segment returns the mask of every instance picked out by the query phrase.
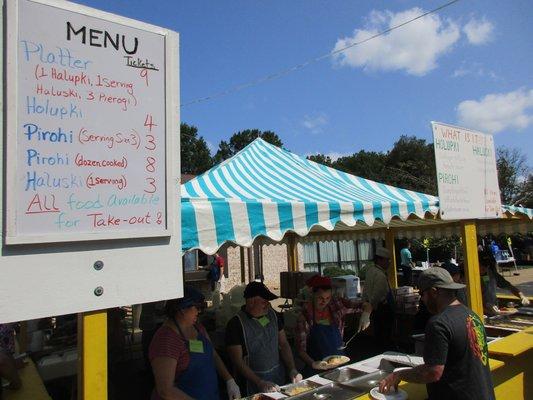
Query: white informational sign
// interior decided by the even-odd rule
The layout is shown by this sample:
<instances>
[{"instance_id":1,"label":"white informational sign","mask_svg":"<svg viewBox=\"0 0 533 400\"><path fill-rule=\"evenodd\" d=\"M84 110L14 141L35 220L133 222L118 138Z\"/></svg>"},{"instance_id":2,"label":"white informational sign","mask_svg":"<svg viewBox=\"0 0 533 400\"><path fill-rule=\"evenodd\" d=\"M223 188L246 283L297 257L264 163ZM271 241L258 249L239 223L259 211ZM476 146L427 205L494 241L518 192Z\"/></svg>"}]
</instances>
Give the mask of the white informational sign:
<instances>
[{"instance_id":1,"label":"white informational sign","mask_svg":"<svg viewBox=\"0 0 533 400\"><path fill-rule=\"evenodd\" d=\"M20 1L17 14L16 47L8 60L16 70L10 71L16 85L8 98L14 102L13 119L9 119L8 138L8 224L7 243L86 240L113 237L152 236L168 234L167 224L166 139L165 44L166 36L158 32L108 21L30 1Z\"/></svg>"},{"instance_id":2,"label":"white informational sign","mask_svg":"<svg viewBox=\"0 0 533 400\"><path fill-rule=\"evenodd\" d=\"M432 121L440 210L441 218L446 220L457 219L498 218L501 213L501 206L500 193L497 174L495 149L493 136L463 128Z\"/></svg>"},{"instance_id":3,"label":"white informational sign","mask_svg":"<svg viewBox=\"0 0 533 400\"><path fill-rule=\"evenodd\" d=\"M0 198L0 216L2 220L2 250L0 254L0 299L0 322L100 309L178 297L182 289L179 181L179 93L178 36L175 32L68 2L52 0L13 0L7 2L7 17L1 16L7 36L2 41L6 56L6 78L2 89L6 104L6 112L3 116L7 130L1 139L0 186L3 192Z\"/></svg>"}]
</instances>

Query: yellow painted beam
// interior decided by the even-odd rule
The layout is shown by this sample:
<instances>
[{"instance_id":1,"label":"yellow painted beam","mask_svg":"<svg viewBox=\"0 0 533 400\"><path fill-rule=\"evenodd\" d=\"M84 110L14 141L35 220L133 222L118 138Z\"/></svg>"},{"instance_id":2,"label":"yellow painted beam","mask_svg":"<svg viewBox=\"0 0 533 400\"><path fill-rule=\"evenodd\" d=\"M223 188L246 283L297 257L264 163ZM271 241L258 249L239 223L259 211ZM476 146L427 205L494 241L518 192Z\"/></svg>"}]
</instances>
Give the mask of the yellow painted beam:
<instances>
[{"instance_id":1,"label":"yellow painted beam","mask_svg":"<svg viewBox=\"0 0 533 400\"><path fill-rule=\"evenodd\" d=\"M396 259L395 244L394 238L395 240L395 232L393 228L389 228L385 230L385 235L386 247L390 253L389 267L388 272L388 277L391 288L398 288L396 264L397 265Z\"/></svg>"},{"instance_id":2,"label":"yellow painted beam","mask_svg":"<svg viewBox=\"0 0 533 400\"><path fill-rule=\"evenodd\" d=\"M461 223L461 229L463 249L463 253L465 256L465 274L467 289L467 298L471 309L482 318L483 314L483 309L481 283L479 268L477 241L476 225L475 221L469 220L463 220Z\"/></svg>"},{"instance_id":3,"label":"yellow painted beam","mask_svg":"<svg viewBox=\"0 0 533 400\"><path fill-rule=\"evenodd\" d=\"M295 272L299 271L298 249L297 246L296 238L296 234L292 233L288 233L288 251L289 271Z\"/></svg>"},{"instance_id":4,"label":"yellow painted beam","mask_svg":"<svg viewBox=\"0 0 533 400\"><path fill-rule=\"evenodd\" d=\"M78 387L78 399L89 400L107 400L107 335L107 313L106 310L79 314L78 325L78 352L79 356Z\"/></svg>"}]
</instances>

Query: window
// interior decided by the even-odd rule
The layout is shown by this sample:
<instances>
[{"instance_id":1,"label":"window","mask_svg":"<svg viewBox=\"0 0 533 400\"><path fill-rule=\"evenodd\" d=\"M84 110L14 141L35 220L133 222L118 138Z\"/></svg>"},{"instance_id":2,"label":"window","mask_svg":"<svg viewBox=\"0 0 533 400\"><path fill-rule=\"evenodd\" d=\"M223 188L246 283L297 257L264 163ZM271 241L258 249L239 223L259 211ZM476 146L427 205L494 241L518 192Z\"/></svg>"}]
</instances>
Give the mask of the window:
<instances>
[{"instance_id":1,"label":"window","mask_svg":"<svg viewBox=\"0 0 533 400\"><path fill-rule=\"evenodd\" d=\"M198 251L195 250L187 252L183 255L182 261L184 270L184 272L193 272L197 270L197 252Z\"/></svg>"},{"instance_id":2,"label":"window","mask_svg":"<svg viewBox=\"0 0 533 400\"><path fill-rule=\"evenodd\" d=\"M307 271L315 271L321 273L324 268L333 267L337 267L358 273L358 263L356 242L352 240L340 240L338 241L317 242L309 243L304 243L304 269Z\"/></svg>"}]
</instances>

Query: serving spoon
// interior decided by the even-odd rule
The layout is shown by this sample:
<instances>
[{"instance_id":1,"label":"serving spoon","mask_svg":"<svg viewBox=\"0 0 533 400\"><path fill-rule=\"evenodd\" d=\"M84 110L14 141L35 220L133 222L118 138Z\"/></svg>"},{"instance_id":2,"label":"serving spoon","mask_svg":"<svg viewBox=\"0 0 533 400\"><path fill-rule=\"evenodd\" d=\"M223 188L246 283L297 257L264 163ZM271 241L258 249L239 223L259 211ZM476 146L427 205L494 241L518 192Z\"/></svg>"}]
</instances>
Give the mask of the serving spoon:
<instances>
[{"instance_id":1,"label":"serving spoon","mask_svg":"<svg viewBox=\"0 0 533 400\"><path fill-rule=\"evenodd\" d=\"M338 347L337 349L339 350L343 350L347 348L348 344L361 332L355 332L352 336L348 341L343 343L343 345Z\"/></svg>"}]
</instances>

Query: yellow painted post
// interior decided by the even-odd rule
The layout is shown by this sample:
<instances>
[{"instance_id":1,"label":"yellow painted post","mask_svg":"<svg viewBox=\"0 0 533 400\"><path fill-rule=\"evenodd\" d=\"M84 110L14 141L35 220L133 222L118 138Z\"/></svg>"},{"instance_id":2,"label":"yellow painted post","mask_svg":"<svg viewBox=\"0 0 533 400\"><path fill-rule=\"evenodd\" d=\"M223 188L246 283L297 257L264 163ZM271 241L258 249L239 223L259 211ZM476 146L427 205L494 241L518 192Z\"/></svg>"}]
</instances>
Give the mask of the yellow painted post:
<instances>
[{"instance_id":1,"label":"yellow painted post","mask_svg":"<svg viewBox=\"0 0 533 400\"><path fill-rule=\"evenodd\" d=\"M103 311L90 312L79 314L78 321L78 399L83 400L107 400L108 379L107 372L107 313L104 309Z\"/></svg>"},{"instance_id":2,"label":"yellow painted post","mask_svg":"<svg viewBox=\"0 0 533 400\"><path fill-rule=\"evenodd\" d=\"M385 236L386 246L390 253L389 267L388 272L389 283L392 289L398 287L397 278L396 262L395 243L394 238L395 240L395 233L392 228L388 228L385 232Z\"/></svg>"},{"instance_id":3,"label":"yellow painted post","mask_svg":"<svg viewBox=\"0 0 533 400\"><path fill-rule=\"evenodd\" d=\"M289 267L289 271L295 272L299 271L298 252L298 250L296 240L296 234L292 233L289 233L288 240L288 251Z\"/></svg>"},{"instance_id":4,"label":"yellow painted post","mask_svg":"<svg viewBox=\"0 0 533 400\"><path fill-rule=\"evenodd\" d=\"M465 258L465 274L467 289L467 296L470 307L474 312L480 316L483 316L483 309L481 283L479 268L477 242L476 223L472 220L461 221L461 230L463 245L463 251Z\"/></svg>"}]
</instances>

